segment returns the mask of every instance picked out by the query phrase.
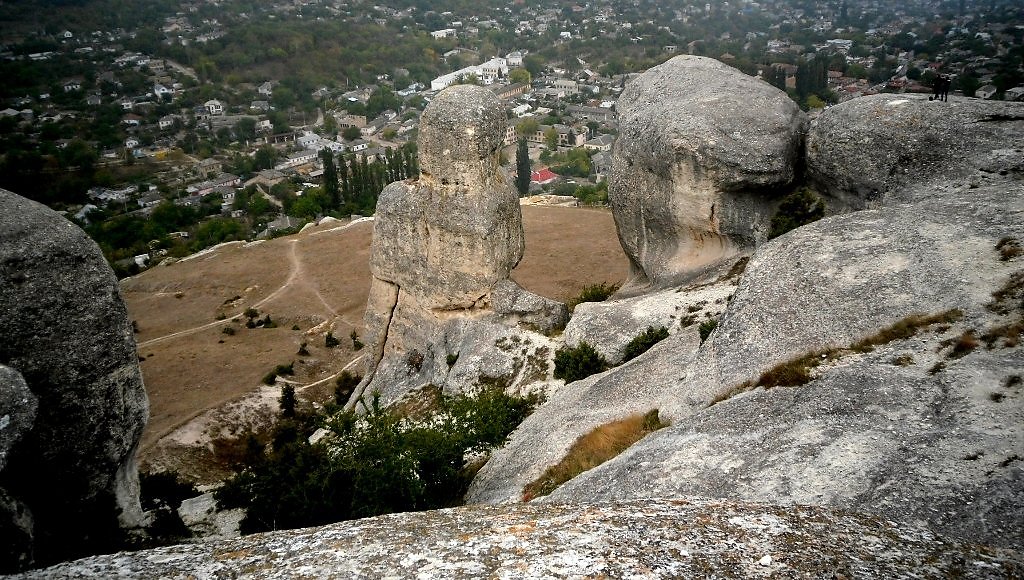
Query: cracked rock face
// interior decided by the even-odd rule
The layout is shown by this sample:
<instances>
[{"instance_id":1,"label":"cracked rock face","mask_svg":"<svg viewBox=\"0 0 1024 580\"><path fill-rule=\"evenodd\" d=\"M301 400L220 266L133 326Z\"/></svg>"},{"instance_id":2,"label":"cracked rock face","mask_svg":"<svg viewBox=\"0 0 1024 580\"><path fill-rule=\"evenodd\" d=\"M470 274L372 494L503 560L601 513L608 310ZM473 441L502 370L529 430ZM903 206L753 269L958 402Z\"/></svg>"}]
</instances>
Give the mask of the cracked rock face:
<instances>
[{"instance_id":1,"label":"cracked rock face","mask_svg":"<svg viewBox=\"0 0 1024 580\"><path fill-rule=\"evenodd\" d=\"M96 245L80 229L47 207L0 189L0 326L4 329L0 347L0 363L19 373L39 405L33 424L9 450L0 479L0 487L27 509L34 520L34 552L38 562L53 558L55 554L84 555L100 539L98 530L137 526L141 518L135 450L148 415L148 403L141 376L130 322L114 275Z\"/></svg>"},{"instance_id":2,"label":"cracked rock face","mask_svg":"<svg viewBox=\"0 0 1024 580\"><path fill-rule=\"evenodd\" d=\"M499 333L481 333L466 322L503 326L524 322L545 330L563 324L568 312L563 305L528 293L508 278L522 257L524 246L521 214L517 192L497 161L506 123L505 108L491 90L464 84L443 91L426 109L421 120L418 153L421 172L418 179L392 183L383 190L377 204L370 264L373 278L366 314L370 358L364 383L353 393L353 404L361 394L380 391L386 404L425 384L446 385L458 391L473 384L484 368L464 373L469 379L452 381L450 358L488 348ZM514 379L513 367L525 364L514 357L507 357L498 367L508 367L505 378Z\"/></svg>"},{"instance_id":3,"label":"cracked rock face","mask_svg":"<svg viewBox=\"0 0 1024 580\"><path fill-rule=\"evenodd\" d=\"M820 192L826 195L833 210L845 211L879 207L896 203L929 199L948 182L969 176L974 188L1009 175L1024 176L1024 103L955 98L947 102L929 101L925 95L881 94L851 100L825 110L811 125L806 144L808 178Z\"/></svg>"},{"instance_id":4,"label":"cracked rock face","mask_svg":"<svg viewBox=\"0 0 1024 580\"><path fill-rule=\"evenodd\" d=\"M609 197L622 246L632 265L631 286L664 286L677 282L682 274L741 250L748 250L766 238L774 205L771 191L792 182L807 118L782 91L708 57L678 56L645 72L629 84L618 101L620 133L613 150Z\"/></svg>"},{"instance_id":5,"label":"cracked rock face","mask_svg":"<svg viewBox=\"0 0 1024 580\"><path fill-rule=\"evenodd\" d=\"M1019 576L1024 570L1021 554L944 539L918 527L897 525L878 518L809 506L781 507L751 503L683 498L586 506L545 504L507 506L474 506L428 512L396 514L306 529L260 534L232 540L183 545L88 558L33 572L27 578L99 578L122 577L169 578L293 577L346 578L668 578L833 577L856 578L941 577L1003 578Z\"/></svg>"},{"instance_id":6,"label":"cracked rock face","mask_svg":"<svg viewBox=\"0 0 1024 580\"><path fill-rule=\"evenodd\" d=\"M553 501L593 502L693 495L778 503L809 503L873 513L897 521L922 524L950 537L1020 550L1024 543L1024 398L1024 350L1019 329L995 332L1023 320L1021 287L1009 293L1004 308L993 309L994 293L1024 278L1024 257L1002 258L997 246L1006 237L1024 241L1024 185L1014 178L972 189L969 176L923 202L834 216L794 230L758 248L718 326L688 365L676 365L672 357L655 351L637 359L639 364L673 366L676 371L659 406L674 424L643 439L618 457L572 480L551 495ZM742 384L781 363L827 348L845 348L913 314L938 314L952 309L963 311L959 322L929 325L910 338L895 340L866 352L847 351L811 370L810 383L746 391ZM613 383L625 368L602 379Z\"/></svg>"}]
</instances>

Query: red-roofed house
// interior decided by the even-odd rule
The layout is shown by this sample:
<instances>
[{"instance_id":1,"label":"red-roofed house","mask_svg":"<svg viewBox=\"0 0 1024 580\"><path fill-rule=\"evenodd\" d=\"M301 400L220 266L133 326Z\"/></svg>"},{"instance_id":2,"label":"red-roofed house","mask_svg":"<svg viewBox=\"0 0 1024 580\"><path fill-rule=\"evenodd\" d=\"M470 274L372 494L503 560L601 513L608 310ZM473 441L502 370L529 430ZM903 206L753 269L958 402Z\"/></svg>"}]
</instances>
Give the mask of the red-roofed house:
<instances>
[{"instance_id":1,"label":"red-roofed house","mask_svg":"<svg viewBox=\"0 0 1024 580\"><path fill-rule=\"evenodd\" d=\"M531 182L540 184L541 185L546 185L556 180L560 177L547 168L542 169L531 173Z\"/></svg>"}]
</instances>

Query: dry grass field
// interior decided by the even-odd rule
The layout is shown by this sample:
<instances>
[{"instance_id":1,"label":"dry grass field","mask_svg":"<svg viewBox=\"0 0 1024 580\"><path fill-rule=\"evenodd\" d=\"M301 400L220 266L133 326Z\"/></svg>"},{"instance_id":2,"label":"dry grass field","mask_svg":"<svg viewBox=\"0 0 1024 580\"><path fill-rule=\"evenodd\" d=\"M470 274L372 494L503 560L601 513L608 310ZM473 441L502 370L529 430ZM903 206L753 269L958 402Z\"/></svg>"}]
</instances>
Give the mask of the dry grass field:
<instances>
[{"instance_id":1,"label":"dry grass field","mask_svg":"<svg viewBox=\"0 0 1024 580\"><path fill-rule=\"evenodd\" d=\"M276 366L294 361L296 386L315 385L306 395L329 393L332 379L359 355L349 337L353 329L362 336L362 315L371 279L368 267L372 220L349 224L331 222L292 236L249 244L233 243L167 266L159 266L123 282L122 292L138 329L137 339L144 378L150 401L150 419L141 444L140 458L144 466L160 440L204 413L260 391L261 379ZM534 293L563 300L587 284L623 281L629 267L619 245L610 212L604 210L562 207L528 206L523 207L526 253L512 277ZM258 309L260 319L269 314L275 326L271 328L246 328L246 308ZM327 330L341 341L335 349L324 346ZM296 354L304 341L309 354L301 357Z\"/></svg>"}]
</instances>

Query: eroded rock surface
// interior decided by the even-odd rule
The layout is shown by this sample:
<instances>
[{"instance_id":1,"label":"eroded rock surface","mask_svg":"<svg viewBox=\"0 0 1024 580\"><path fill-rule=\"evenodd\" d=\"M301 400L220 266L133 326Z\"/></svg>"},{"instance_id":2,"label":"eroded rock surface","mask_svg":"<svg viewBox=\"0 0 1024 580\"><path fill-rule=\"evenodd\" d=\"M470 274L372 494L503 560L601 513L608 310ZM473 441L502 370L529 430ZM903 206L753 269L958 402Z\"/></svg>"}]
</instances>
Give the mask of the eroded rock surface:
<instances>
[{"instance_id":1,"label":"eroded rock surface","mask_svg":"<svg viewBox=\"0 0 1024 580\"><path fill-rule=\"evenodd\" d=\"M1024 176L1024 103L955 98L947 102L928 101L925 95L881 94L851 100L823 111L811 125L806 146L808 176L818 190L827 196L833 211L859 210L908 201L921 201L942 193L947 182L970 176L975 187L1008 175Z\"/></svg>"},{"instance_id":2,"label":"eroded rock surface","mask_svg":"<svg viewBox=\"0 0 1024 580\"><path fill-rule=\"evenodd\" d=\"M624 251L632 262L631 286L665 286L677 283L682 275L738 251L748 251L766 238L775 203L772 191L793 181L807 118L784 92L715 60L693 56L678 56L645 72L628 85L617 103L621 131L614 147L609 198Z\"/></svg>"},{"instance_id":3,"label":"eroded rock surface","mask_svg":"<svg viewBox=\"0 0 1024 580\"><path fill-rule=\"evenodd\" d=\"M815 507L767 505L686 498L585 506L555 505L478 506L428 512L389 515L313 528L253 535L237 539L88 558L27 574L26 578L108 578L112 577L187 578L239 577L292 578L298 575L321 578L533 578L628 577L661 578L839 577L856 578L954 577L999 578L1019 576L1024 570L1020 553L979 547L969 543L947 540L917 527L896 525L878 518Z\"/></svg>"},{"instance_id":4,"label":"eroded rock surface","mask_svg":"<svg viewBox=\"0 0 1024 580\"><path fill-rule=\"evenodd\" d=\"M363 383L357 389L350 404L371 392L379 392L384 405L396 401L407 393L430 383L450 391L464 390L489 378L508 386L519 386L533 374L521 372L540 356L545 370L552 352L543 335L521 330L521 342L534 345L515 351L494 352L494 343L518 324L545 332L566 323L566 306L526 292L508 277L521 258L524 246L521 216L517 192L497 161L506 123L505 109L491 90L465 84L445 90L428 106L421 120L418 151L421 173L417 179L393 183L383 190L377 205L371 260L372 282L366 315L370 359ZM470 368L471 356L461 357L462 352L485 358Z\"/></svg>"},{"instance_id":5,"label":"eroded rock surface","mask_svg":"<svg viewBox=\"0 0 1024 580\"><path fill-rule=\"evenodd\" d=\"M553 501L597 501L694 495L783 503L813 503L871 512L900 521L917 523L964 540L1019 549L1024 543L1024 473L1020 450L1024 448L1024 359L1019 330L1006 330L988 346L984 337L1021 320L1024 264L1019 256L1005 260L996 246L1004 239L1024 240L1024 185L1014 179L972 189L967 179L929 201L827 218L766 243L755 253L721 322L689 367L676 366L680 378L661 407L675 424L645 438L617 458L569 482L550 496ZM955 323L930 325L912 338L893 341L867 353L846 352L811 371L816 379L805 385L744 392L740 385L778 364L827 347L844 348L912 314L934 314L959 308L964 317ZM994 308L994 293L1011 287L1004 309Z\"/></svg>"},{"instance_id":6,"label":"eroded rock surface","mask_svg":"<svg viewBox=\"0 0 1024 580\"><path fill-rule=\"evenodd\" d=\"M135 449L149 412L139 367L130 322L114 275L96 245L80 229L47 207L0 189L0 323L4 336L0 344L0 363L18 372L38 402L38 411L31 429L11 448L0 476L0 486L29 510L34 521L35 557L42 562L59 555L81 555L112 538L104 537L120 526L133 527L141 521Z\"/></svg>"}]
</instances>

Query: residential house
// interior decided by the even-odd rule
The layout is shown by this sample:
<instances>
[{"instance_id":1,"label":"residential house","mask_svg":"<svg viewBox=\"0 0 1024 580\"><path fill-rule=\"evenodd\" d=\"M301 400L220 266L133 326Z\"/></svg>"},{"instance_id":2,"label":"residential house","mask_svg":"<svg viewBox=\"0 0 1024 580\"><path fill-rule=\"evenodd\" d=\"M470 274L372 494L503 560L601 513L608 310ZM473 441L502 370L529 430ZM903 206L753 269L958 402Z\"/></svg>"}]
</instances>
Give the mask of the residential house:
<instances>
[{"instance_id":1,"label":"residential house","mask_svg":"<svg viewBox=\"0 0 1024 580\"><path fill-rule=\"evenodd\" d=\"M164 116L160 118L158 123L160 130L165 130L169 129L173 127L176 121L180 119L179 115L170 114Z\"/></svg>"},{"instance_id":2,"label":"residential house","mask_svg":"<svg viewBox=\"0 0 1024 580\"><path fill-rule=\"evenodd\" d=\"M210 177L212 175L219 175L223 170L223 166L221 161L211 157L200 161L195 167L196 173L205 179Z\"/></svg>"},{"instance_id":3,"label":"residential house","mask_svg":"<svg viewBox=\"0 0 1024 580\"><path fill-rule=\"evenodd\" d=\"M64 92L69 92L81 90L84 80L79 77L74 77L64 81L62 85Z\"/></svg>"},{"instance_id":4,"label":"residential house","mask_svg":"<svg viewBox=\"0 0 1024 580\"><path fill-rule=\"evenodd\" d=\"M437 30L431 32L431 36L435 39L439 39L456 36L456 30L453 28L448 28L446 29Z\"/></svg>"},{"instance_id":5,"label":"residential house","mask_svg":"<svg viewBox=\"0 0 1024 580\"><path fill-rule=\"evenodd\" d=\"M269 102L265 100L253 100L249 108L256 111L265 112L272 110L272 108Z\"/></svg>"},{"instance_id":6,"label":"residential house","mask_svg":"<svg viewBox=\"0 0 1024 580\"><path fill-rule=\"evenodd\" d=\"M531 183L535 183L543 186L554 182L558 180L559 176L551 171L547 168L543 168L531 173Z\"/></svg>"},{"instance_id":7,"label":"residential house","mask_svg":"<svg viewBox=\"0 0 1024 580\"><path fill-rule=\"evenodd\" d=\"M203 106L208 112L211 115L224 115L224 106L222 102L216 99L212 99L205 102Z\"/></svg>"},{"instance_id":8,"label":"residential house","mask_svg":"<svg viewBox=\"0 0 1024 580\"><path fill-rule=\"evenodd\" d=\"M997 91L997 87L991 84L987 84L975 90L975 97L983 99L992 99L995 95Z\"/></svg>"},{"instance_id":9,"label":"residential house","mask_svg":"<svg viewBox=\"0 0 1024 580\"><path fill-rule=\"evenodd\" d=\"M264 186L268 189L286 179L286 176L278 170L271 169L261 171L256 175L248 180L243 185L244 187L248 187L252 185Z\"/></svg>"},{"instance_id":10,"label":"residential house","mask_svg":"<svg viewBox=\"0 0 1024 580\"><path fill-rule=\"evenodd\" d=\"M283 161L275 166L275 169L280 170L297 167L303 165L316 162L318 158L318 153L316 150L306 149L291 154Z\"/></svg>"},{"instance_id":11,"label":"residential house","mask_svg":"<svg viewBox=\"0 0 1024 580\"><path fill-rule=\"evenodd\" d=\"M257 89L258 94L262 95L268 98L272 96L274 83L271 81L266 81L260 85Z\"/></svg>"},{"instance_id":12,"label":"residential house","mask_svg":"<svg viewBox=\"0 0 1024 580\"><path fill-rule=\"evenodd\" d=\"M153 93L156 98L160 99L164 97L165 95L172 98L174 94L174 90L160 83L155 83L153 89Z\"/></svg>"},{"instance_id":13,"label":"residential house","mask_svg":"<svg viewBox=\"0 0 1024 580\"><path fill-rule=\"evenodd\" d=\"M1004 100L1011 101L1019 101L1024 100L1024 86L1018 86L1013 88L1007 89L1004 93Z\"/></svg>"},{"instance_id":14,"label":"residential house","mask_svg":"<svg viewBox=\"0 0 1024 580\"><path fill-rule=\"evenodd\" d=\"M610 151L614 142L614 136L605 134L607 135L601 135L585 142L583 145L586 149L598 151Z\"/></svg>"},{"instance_id":15,"label":"residential house","mask_svg":"<svg viewBox=\"0 0 1024 580\"><path fill-rule=\"evenodd\" d=\"M364 151L369 148L370 143L362 139L356 139L351 142L348 147L350 151L355 152L359 152Z\"/></svg>"},{"instance_id":16,"label":"residential house","mask_svg":"<svg viewBox=\"0 0 1024 580\"><path fill-rule=\"evenodd\" d=\"M506 100L512 99L518 96L525 94L529 91L529 86L523 83L515 83L510 85L500 86L492 86L491 90L501 99Z\"/></svg>"}]
</instances>

